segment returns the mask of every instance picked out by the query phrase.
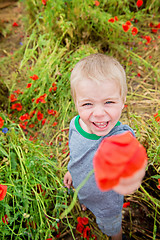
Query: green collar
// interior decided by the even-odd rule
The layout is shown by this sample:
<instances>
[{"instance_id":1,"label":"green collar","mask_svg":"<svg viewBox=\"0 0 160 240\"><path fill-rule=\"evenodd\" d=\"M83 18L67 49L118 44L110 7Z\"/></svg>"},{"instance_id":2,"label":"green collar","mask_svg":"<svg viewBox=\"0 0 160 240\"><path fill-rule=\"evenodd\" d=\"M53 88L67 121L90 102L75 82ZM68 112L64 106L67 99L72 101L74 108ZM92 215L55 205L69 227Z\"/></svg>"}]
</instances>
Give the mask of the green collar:
<instances>
[{"instance_id":1,"label":"green collar","mask_svg":"<svg viewBox=\"0 0 160 240\"><path fill-rule=\"evenodd\" d=\"M95 140L97 140L101 138L103 136L97 136L96 134L92 134L88 133L82 129L79 123L79 120L80 116L78 116L80 115L76 116L75 121L75 126L78 132L84 137L88 139ZM120 124L119 120L115 126L119 126L121 123Z\"/></svg>"}]
</instances>

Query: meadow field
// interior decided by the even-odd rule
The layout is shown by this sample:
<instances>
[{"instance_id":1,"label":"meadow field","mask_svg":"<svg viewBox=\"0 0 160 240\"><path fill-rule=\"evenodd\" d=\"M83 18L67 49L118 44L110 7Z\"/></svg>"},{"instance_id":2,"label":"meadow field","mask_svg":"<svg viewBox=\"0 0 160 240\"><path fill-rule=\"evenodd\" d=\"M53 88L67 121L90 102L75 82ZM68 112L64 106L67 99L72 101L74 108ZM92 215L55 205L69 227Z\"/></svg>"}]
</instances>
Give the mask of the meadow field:
<instances>
[{"instance_id":1,"label":"meadow field","mask_svg":"<svg viewBox=\"0 0 160 240\"><path fill-rule=\"evenodd\" d=\"M70 120L77 114L70 92L70 75L73 67L83 57L98 52L115 57L124 66L127 75L128 93L121 121L134 129L137 138L147 151L148 159L146 174L140 187L134 194L126 196L123 211L123 229L128 239L147 240L160 240L160 105L160 52L159 48L160 40L160 11L159 0L112 0L108 1L104 0L95 1L91 0L22 0L16 1L11 13L15 17L5 20L1 16L0 31L0 82L1 86L0 95L0 240L42 240L61 239L72 240L85 239L89 240L94 239L101 240L106 239L97 226L93 214L88 210L83 212L77 199L77 190L64 188L63 179L69 159L68 134Z\"/></svg>"}]
</instances>

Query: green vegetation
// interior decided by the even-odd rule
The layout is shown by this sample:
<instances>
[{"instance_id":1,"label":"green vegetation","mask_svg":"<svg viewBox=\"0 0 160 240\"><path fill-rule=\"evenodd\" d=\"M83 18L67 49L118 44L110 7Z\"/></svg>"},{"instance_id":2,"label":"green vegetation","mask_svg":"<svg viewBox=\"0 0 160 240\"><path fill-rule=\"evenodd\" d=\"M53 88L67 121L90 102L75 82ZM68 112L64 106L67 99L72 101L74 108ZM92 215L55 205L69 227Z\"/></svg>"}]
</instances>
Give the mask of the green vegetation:
<instances>
[{"instance_id":1,"label":"green vegetation","mask_svg":"<svg viewBox=\"0 0 160 240\"><path fill-rule=\"evenodd\" d=\"M76 113L70 91L70 73L75 64L82 58L92 53L100 52L114 56L122 63L126 70L128 85L128 94L125 108L121 120L129 125L135 130L138 140L145 146L148 156L148 164L146 174L141 187L136 193L125 198L125 202L130 202L130 206L124 209L124 231L135 239L160 239L160 203L159 199L160 183L160 101L159 56L158 51L160 39L159 7L159 0L145 1L140 7L135 0L102 1L84 0L55 0L41 1L31 0L25 1L21 0L20 4L25 10L25 16L23 20L26 32L22 47L14 53L13 58L8 56L0 60L3 73L0 80L7 83L10 91L10 99L7 110L0 113L0 184L7 185L7 193L4 200L0 201L0 239L31 239L36 240L54 238L67 239L68 235L75 239L82 239L80 233L76 233L77 217L86 217L90 220L88 225L91 230L90 239L95 239L94 234L100 239L105 239L103 234L98 229L93 216L89 211L82 212L79 203L75 198L73 190L69 191L64 187L63 180L69 158L68 139L69 122ZM10 83L5 79L8 79L9 71L6 66L15 65ZM65 217L63 214L70 204L73 206Z\"/></svg>"}]
</instances>

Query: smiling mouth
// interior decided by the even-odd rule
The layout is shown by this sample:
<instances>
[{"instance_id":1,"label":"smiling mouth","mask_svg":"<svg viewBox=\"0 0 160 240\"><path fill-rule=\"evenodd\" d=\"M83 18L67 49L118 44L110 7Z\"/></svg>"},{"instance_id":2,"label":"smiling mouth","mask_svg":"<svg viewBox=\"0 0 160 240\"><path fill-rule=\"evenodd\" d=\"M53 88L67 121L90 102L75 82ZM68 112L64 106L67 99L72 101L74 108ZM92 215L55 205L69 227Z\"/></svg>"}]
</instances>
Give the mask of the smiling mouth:
<instances>
[{"instance_id":1,"label":"smiling mouth","mask_svg":"<svg viewBox=\"0 0 160 240\"><path fill-rule=\"evenodd\" d=\"M93 122L93 124L97 127L101 129L103 129L107 127L109 122Z\"/></svg>"}]
</instances>

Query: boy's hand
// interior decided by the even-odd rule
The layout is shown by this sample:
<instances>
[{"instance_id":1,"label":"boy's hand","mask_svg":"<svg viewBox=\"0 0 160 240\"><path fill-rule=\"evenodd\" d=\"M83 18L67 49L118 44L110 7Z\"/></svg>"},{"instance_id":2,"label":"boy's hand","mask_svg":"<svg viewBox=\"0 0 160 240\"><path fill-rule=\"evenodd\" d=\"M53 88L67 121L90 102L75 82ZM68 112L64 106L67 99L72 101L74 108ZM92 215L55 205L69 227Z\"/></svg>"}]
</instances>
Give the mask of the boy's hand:
<instances>
[{"instance_id":1,"label":"boy's hand","mask_svg":"<svg viewBox=\"0 0 160 240\"><path fill-rule=\"evenodd\" d=\"M72 184L72 179L71 175L69 171L68 170L64 177L64 181L63 181L65 186L70 189L70 188Z\"/></svg>"},{"instance_id":2,"label":"boy's hand","mask_svg":"<svg viewBox=\"0 0 160 240\"><path fill-rule=\"evenodd\" d=\"M107 191L112 189L120 194L125 195L133 193L140 185L143 178L145 174L145 170L147 162L147 156L145 148L141 145L135 137L128 131L122 134L112 136L104 139L101 143L94 157L93 161L95 173L95 177L97 184L101 191Z\"/></svg>"},{"instance_id":3,"label":"boy's hand","mask_svg":"<svg viewBox=\"0 0 160 240\"><path fill-rule=\"evenodd\" d=\"M125 178L120 178L119 184L113 188L114 191L122 195L128 195L134 193L140 186L143 178L145 174L146 167L146 163L143 168L136 172L133 176Z\"/></svg>"}]
</instances>

